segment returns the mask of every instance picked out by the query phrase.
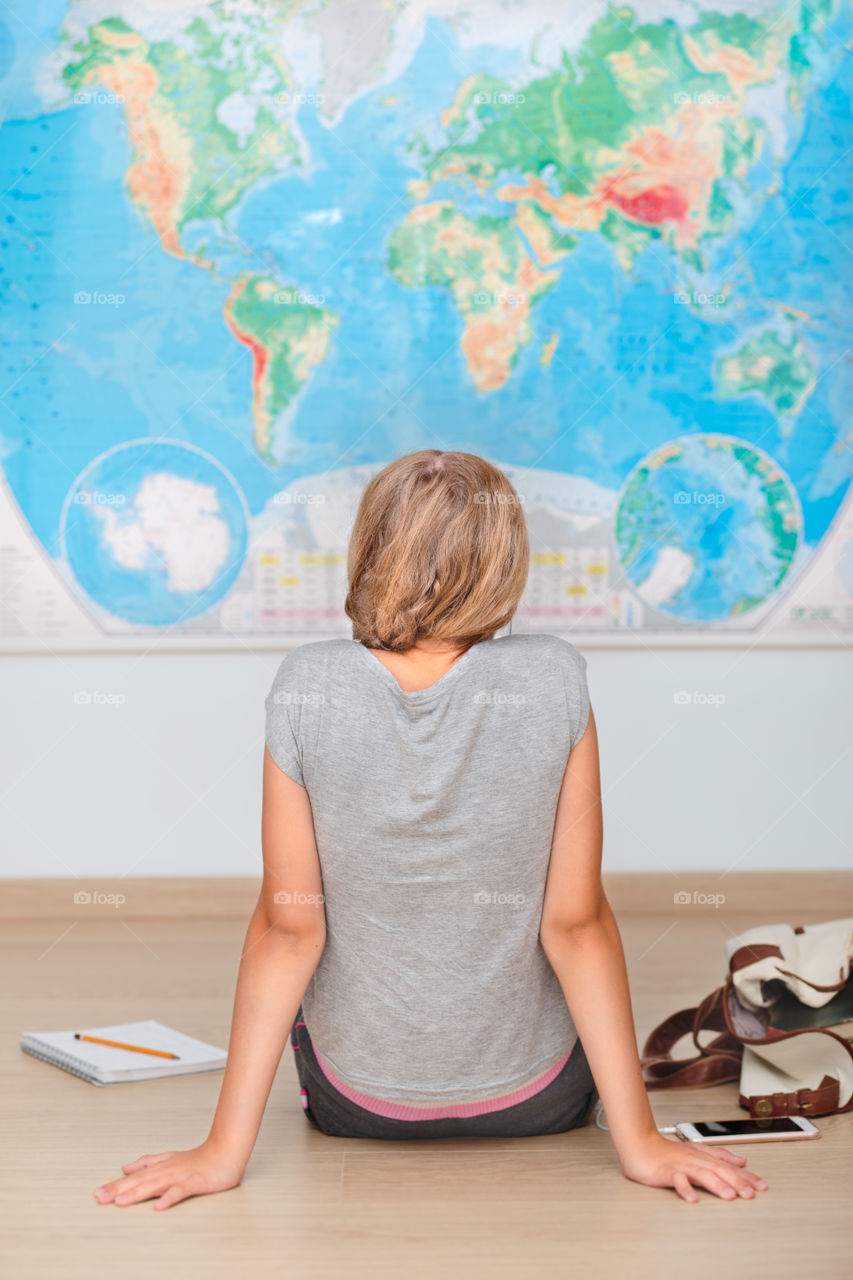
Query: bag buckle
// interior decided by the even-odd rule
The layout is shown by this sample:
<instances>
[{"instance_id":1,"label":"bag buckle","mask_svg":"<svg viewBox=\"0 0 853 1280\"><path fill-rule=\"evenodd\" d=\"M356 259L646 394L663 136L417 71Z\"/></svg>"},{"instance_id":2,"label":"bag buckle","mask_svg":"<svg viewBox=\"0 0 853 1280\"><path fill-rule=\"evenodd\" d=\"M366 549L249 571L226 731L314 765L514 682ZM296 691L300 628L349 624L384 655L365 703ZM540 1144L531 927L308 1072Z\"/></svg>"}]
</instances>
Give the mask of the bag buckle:
<instances>
[{"instance_id":1,"label":"bag buckle","mask_svg":"<svg viewBox=\"0 0 853 1280\"><path fill-rule=\"evenodd\" d=\"M786 1105L785 1110L782 1114L791 1114L791 1109L788 1102L791 1098L795 1099L797 1111L805 1111L812 1108L814 1104L812 1097L809 1101L804 1101L804 1095L811 1095L812 1091L806 1088L802 1088L791 1094L782 1094L778 1096L785 1100ZM759 1097L754 1101L753 1112L756 1117L765 1118L774 1116L774 1101L769 1097Z\"/></svg>"}]
</instances>

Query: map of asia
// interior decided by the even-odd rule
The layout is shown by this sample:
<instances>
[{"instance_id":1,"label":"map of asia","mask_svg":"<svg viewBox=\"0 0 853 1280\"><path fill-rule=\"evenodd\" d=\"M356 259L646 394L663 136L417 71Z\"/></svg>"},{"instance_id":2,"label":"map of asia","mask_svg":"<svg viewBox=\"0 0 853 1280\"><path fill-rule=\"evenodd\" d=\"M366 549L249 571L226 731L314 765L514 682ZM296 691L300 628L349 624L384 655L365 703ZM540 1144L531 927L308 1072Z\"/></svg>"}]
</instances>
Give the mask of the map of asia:
<instances>
[{"instance_id":1,"label":"map of asia","mask_svg":"<svg viewBox=\"0 0 853 1280\"><path fill-rule=\"evenodd\" d=\"M629 5L536 0L65 0L20 1L0 8L2 384L0 399L0 648L34 651L172 643L177 647L275 646L352 632L344 611L347 536L364 483L393 457L420 448L459 449L484 455L506 471L522 499L531 539L531 571L513 628L632 640L845 644L853 633L853 122L853 16L846 0L637 0Z\"/></svg>"}]
</instances>

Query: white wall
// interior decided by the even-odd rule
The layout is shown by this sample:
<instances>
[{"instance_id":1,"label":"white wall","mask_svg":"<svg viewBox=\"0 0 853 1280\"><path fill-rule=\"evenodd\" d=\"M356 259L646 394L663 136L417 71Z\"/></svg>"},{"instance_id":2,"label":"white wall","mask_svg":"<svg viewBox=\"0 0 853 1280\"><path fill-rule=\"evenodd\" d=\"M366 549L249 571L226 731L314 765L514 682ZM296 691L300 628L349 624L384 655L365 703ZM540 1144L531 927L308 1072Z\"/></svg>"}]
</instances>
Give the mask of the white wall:
<instances>
[{"instance_id":1,"label":"white wall","mask_svg":"<svg viewBox=\"0 0 853 1280\"><path fill-rule=\"evenodd\" d=\"M0 876L196 875L257 873L260 868L260 803L264 718L263 703L281 655L239 653L220 655L169 654L0 658L0 704L4 708L0 752ZM578 642L586 656L600 742L605 801L605 870L840 868L851 866L850 837L853 826L853 683L849 653L843 650L598 649ZM725 696L720 706L692 700L694 694ZM102 695L121 695L119 706L101 702ZM89 705L74 701L81 691L94 696ZM678 691L688 691L690 703L675 704Z\"/></svg>"}]
</instances>

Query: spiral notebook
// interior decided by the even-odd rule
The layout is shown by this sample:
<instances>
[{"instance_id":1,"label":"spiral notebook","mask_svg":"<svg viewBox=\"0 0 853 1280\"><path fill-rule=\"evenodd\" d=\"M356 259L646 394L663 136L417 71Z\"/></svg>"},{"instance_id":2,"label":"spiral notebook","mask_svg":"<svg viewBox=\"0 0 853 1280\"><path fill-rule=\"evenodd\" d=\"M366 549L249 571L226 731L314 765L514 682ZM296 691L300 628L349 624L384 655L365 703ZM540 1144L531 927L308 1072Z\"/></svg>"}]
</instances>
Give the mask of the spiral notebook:
<instances>
[{"instance_id":1,"label":"spiral notebook","mask_svg":"<svg viewBox=\"0 0 853 1280\"><path fill-rule=\"evenodd\" d=\"M71 1031L23 1033L20 1044L24 1051L97 1085L143 1080L221 1069L226 1065L227 1051L184 1034L153 1020L94 1028L78 1027ZM147 1054L74 1039L76 1032L176 1054L178 1060L154 1057Z\"/></svg>"}]
</instances>

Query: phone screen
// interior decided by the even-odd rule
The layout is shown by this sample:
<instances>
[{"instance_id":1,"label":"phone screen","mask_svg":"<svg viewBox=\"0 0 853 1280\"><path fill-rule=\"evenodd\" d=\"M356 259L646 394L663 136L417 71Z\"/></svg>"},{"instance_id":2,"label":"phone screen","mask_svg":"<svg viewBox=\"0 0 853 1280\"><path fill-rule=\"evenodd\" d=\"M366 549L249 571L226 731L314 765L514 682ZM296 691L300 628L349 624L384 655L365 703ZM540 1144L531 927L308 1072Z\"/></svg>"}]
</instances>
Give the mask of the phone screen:
<instances>
[{"instance_id":1,"label":"phone screen","mask_svg":"<svg viewBox=\"0 0 853 1280\"><path fill-rule=\"evenodd\" d=\"M702 1137L722 1136L727 1137L757 1133L773 1133L802 1132L800 1126L790 1117L773 1117L765 1119L739 1119L723 1122L694 1122L694 1127Z\"/></svg>"}]
</instances>

